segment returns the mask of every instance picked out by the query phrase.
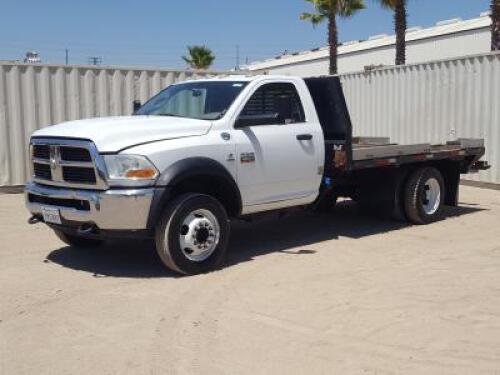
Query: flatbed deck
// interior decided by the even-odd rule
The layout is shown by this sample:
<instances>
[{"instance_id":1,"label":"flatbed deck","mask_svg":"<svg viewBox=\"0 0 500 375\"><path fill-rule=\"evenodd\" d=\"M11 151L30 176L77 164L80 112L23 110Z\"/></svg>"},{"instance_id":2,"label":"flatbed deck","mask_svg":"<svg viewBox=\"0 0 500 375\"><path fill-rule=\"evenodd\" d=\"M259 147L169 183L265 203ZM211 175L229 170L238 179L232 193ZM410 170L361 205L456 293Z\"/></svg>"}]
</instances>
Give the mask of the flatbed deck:
<instances>
[{"instance_id":1,"label":"flatbed deck","mask_svg":"<svg viewBox=\"0 0 500 375\"><path fill-rule=\"evenodd\" d=\"M481 139L460 139L442 144L433 145L428 143L407 145L391 144L388 138L353 138L352 149L352 170L375 167L395 165L430 160L442 160L446 159L457 160L473 157L474 159L471 164L475 164L484 153L484 141ZM486 166L482 165L482 169Z\"/></svg>"}]
</instances>

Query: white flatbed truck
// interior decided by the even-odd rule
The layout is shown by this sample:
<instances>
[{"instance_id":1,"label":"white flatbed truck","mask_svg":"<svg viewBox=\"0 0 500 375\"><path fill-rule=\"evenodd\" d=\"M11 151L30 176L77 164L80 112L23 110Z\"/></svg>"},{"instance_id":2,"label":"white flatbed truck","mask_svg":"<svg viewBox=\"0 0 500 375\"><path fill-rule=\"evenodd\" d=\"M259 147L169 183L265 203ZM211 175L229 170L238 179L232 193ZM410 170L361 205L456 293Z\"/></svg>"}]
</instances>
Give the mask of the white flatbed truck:
<instances>
[{"instance_id":1,"label":"white flatbed truck","mask_svg":"<svg viewBox=\"0 0 500 375\"><path fill-rule=\"evenodd\" d=\"M364 205L380 208L414 224L425 224L441 219L443 205L457 206L460 174L489 168L481 159L485 152L483 139L461 139L443 144L396 145L384 138L353 138L352 126L339 79L335 77L300 78L285 76L231 76L222 78L188 81L170 86L136 110L132 116L79 120L45 128L34 133L30 145L32 177L25 187L26 205L31 214L30 223L45 222L65 243L76 247L97 246L107 239L125 237L154 239L159 257L169 269L184 274L193 274L210 271L221 264L227 251L231 220L250 218L258 214L287 210L294 207L329 209L339 197L349 197Z\"/></svg>"}]
</instances>

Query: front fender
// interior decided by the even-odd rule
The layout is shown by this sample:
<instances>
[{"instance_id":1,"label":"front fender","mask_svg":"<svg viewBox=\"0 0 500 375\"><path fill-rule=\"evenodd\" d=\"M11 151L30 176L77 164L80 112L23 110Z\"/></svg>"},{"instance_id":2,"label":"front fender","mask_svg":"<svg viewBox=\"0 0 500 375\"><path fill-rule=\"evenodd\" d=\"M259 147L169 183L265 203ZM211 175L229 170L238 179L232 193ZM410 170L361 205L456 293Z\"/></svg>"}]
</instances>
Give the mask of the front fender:
<instances>
[{"instance_id":1,"label":"front fender","mask_svg":"<svg viewBox=\"0 0 500 375\"><path fill-rule=\"evenodd\" d=\"M193 157L180 160L171 165L161 172L160 176L157 181L156 185L161 187L168 186L173 186L177 185L182 181L188 178L201 175L213 175L222 178L234 187L239 190L234 179L227 169L220 163L212 159L204 157Z\"/></svg>"},{"instance_id":2,"label":"front fender","mask_svg":"<svg viewBox=\"0 0 500 375\"><path fill-rule=\"evenodd\" d=\"M242 203L241 194L236 182L228 170L221 164L213 159L202 157L194 157L180 160L166 168L161 174L157 181L156 186L155 193L148 223L148 228L153 228L162 211L164 206L176 195L176 187L191 179L199 177L213 179L213 186L217 189L219 194L214 194L223 201L228 201L232 202L231 207L233 207L232 211L236 216L240 214L242 209Z\"/></svg>"}]
</instances>

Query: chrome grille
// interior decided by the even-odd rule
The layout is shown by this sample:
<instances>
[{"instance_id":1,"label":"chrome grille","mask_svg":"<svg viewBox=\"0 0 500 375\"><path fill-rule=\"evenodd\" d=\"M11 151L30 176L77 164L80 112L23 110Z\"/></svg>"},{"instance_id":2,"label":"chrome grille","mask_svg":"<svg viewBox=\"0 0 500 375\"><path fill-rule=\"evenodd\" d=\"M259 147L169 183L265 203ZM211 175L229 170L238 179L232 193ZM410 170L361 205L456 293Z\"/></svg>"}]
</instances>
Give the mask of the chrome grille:
<instances>
[{"instance_id":1,"label":"chrome grille","mask_svg":"<svg viewBox=\"0 0 500 375\"><path fill-rule=\"evenodd\" d=\"M47 145L34 145L33 148L33 156L36 158L47 160L51 159L50 158L50 147Z\"/></svg>"},{"instance_id":2,"label":"chrome grille","mask_svg":"<svg viewBox=\"0 0 500 375\"><path fill-rule=\"evenodd\" d=\"M96 179L95 172L93 168L78 167L71 167L62 167L63 180L68 182L72 182L90 184L96 184Z\"/></svg>"},{"instance_id":3,"label":"chrome grille","mask_svg":"<svg viewBox=\"0 0 500 375\"><path fill-rule=\"evenodd\" d=\"M72 161L91 162L92 160L91 156L88 150L87 149L71 147L60 147L60 150L61 160L66 161Z\"/></svg>"},{"instance_id":4,"label":"chrome grille","mask_svg":"<svg viewBox=\"0 0 500 375\"><path fill-rule=\"evenodd\" d=\"M33 180L46 185L63 186L87 189L106 189L107 185L105 180L104 165L102 159L93 143L88 141L74 140L51 138L47 139L37 138L33 138L31 142L31 150L32 170Z\"/></svg>"},{"instance_id":5,"label":"chrome grille","mask_svg":"<svg viewBox=\"0 0 500 375\"><path fill-rule=\"evenodd\" d=\"M52 178L51 170L50 165L46 164L36 163L34 163L34 175L38 178L40 178L46 180L51 180Z\"/></svg>"}]
</instances>

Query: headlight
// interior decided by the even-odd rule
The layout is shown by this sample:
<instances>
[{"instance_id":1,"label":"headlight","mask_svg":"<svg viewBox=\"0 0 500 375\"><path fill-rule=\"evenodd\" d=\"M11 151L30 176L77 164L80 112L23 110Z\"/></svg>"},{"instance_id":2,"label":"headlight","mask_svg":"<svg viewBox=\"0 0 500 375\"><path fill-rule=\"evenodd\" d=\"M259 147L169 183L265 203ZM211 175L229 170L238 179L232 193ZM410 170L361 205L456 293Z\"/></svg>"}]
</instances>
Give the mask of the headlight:
<instances>
[{"instance_id":1,"label":"headlight","mask_svg":"<svg viewBox=\"0 0 500 375\"><path fill-rule=\"evenodd\" d=\"M109 180L111 185L116 184L124 183L126 185L143 185L153 182L158 176L158 171L152 163L145 156L133 155L120 154L116 155L105 155L104 159L106 166Z\"/></svg>"}]
</instances>

